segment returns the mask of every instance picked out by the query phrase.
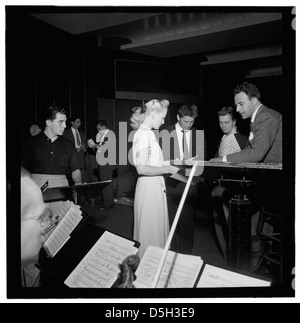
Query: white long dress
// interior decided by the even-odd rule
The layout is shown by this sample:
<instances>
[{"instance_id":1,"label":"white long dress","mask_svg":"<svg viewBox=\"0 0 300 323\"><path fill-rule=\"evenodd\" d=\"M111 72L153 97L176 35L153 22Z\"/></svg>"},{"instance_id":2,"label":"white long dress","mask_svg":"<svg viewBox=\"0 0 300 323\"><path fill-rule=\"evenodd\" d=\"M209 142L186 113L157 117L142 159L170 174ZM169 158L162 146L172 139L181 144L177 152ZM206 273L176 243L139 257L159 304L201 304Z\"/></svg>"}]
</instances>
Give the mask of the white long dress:
<instances>
[{"instance_id":1,"label":"white long dress","mask_svg":"<svg viewBox=\"0 0 300 323\"><path fill-rule=\"evenodd\" d=\"M165 181L163 176L142 176L138 178L135 192L134 203L134 239L140 242L139 255L140 259L142 258L148 246L150 245L164 248L169 234L169 226L168 211L166 193ZM135 165L139 164L154 166L158 167L163 166L163 154L154 134L150 129L142 123L133 138L133 161ZM140 150L148 149L148 160L142 161L140 157Z\"/></svg>"}]
</instances>

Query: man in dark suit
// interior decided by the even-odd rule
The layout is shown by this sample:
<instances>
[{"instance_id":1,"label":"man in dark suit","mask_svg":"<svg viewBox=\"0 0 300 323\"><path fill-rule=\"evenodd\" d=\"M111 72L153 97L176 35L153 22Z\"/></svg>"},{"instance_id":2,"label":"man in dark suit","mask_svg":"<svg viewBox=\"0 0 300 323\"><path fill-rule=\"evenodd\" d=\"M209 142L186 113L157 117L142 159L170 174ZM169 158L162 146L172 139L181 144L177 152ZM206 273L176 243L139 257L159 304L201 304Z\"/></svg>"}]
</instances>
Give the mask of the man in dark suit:
<instances>
[{"instance_id":1,"label":"man in dark suit","mask_svg":"<svg viewBox=\"0 0 300 323\"><path fill-rule=\"evenodd\" d=\"M251 118L249 141L245 148L239 152L234 153L211 159L211 161L236 162L249 162L278 163L282 163L282 115L278 112L263 105L260 100L260 94L256 86L252 83L244 82L234 88L234 99L237 110L243 119ZM259 268L262 259L267 250L257 234L257 227L259 212L257 212L251 216L252 225L251 230L252 242L251 271L255 271ZM267 193L271 197L274 186L270 181L272 180L269 176L268 180L260 178L257 187L256 199L265 198Z\"/></svg>"},{"instance_id":2,"label":"man in dark suit","mask_svg":"<svg viewBox=\"0 0 300 323\"><path fill-rule=\"evenodd\" d=\"M76 116L77 117L70 118L71 127L65 129L63 136L67 139L72 142L76 149L82 167L81 168L81 172L82 182L86 182L86 163L85 159L86 155L86 140L84 132L83 132L79 129L81 125L81 120L80 118Z\"/></svg>"},{"instance_id":3,"label":"man in dark suit","mask_svg":"<svg viewBox=\"0 0 300 323\"><path fill-rule=\"evenodd\" d=\"M175 135L170 135L170 151L166 151L163 146L162 148L165 160L178 160L183 161L196 156L198 152L197 143L200 143L196 139L197 132L193 125L198 114L198 110L197 106L192 104L193 105L183 105L178 110L177 119L177 123L165 128L163 131L167 130L169 133ZM191 254L192 252L194 235L194 221L195 211L198 195L197 185L191 185L179 218L177 229L171 244L172 250L185 254ZM172 224L185 187L185 183L169 177L166 178L167 195L170 224Z\"/></svg>"}]
</instances>

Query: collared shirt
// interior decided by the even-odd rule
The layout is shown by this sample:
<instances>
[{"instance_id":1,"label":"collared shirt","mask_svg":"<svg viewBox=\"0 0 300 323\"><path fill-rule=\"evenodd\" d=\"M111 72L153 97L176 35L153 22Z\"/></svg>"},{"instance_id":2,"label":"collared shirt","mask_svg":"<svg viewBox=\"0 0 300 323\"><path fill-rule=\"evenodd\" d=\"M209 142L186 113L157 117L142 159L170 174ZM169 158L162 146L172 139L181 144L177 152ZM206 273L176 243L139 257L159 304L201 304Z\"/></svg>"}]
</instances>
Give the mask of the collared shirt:
<instances>
[{"instance_id":1,"label":"collared shirt","mask_svg":"<svg viewBox=\"0 0 300 323\"><path fill-rule=\"evenodd\" d=\"M182 130L183 130L181 126L180 126L178 122L175 125L176 132L177 134L178 142L179 146L180 158L182 161L184 158L184 154L182 145L183 139L183 134ZM188 149L190 150L190 137L191 131L189 130L190 131L185 131L186 140L187 140Z\"/></svg>"},{"instance_id":2,"label":"collared shirt","mask_svg":"<svg viewBox=\"0 0 300 323\"><path fill-rule=\"evenodd\" d=\"M109 130L108 128L101 137L101 139L99 143L101 146L103 143L104 139L106 135Z\"/></svg>"},{"instance_id":3,"label":"collared shirt","mask_svg":"<svg viewBox=\"0 0 300 323\"><path fill-rule=\"evenodd\" d=\"M73 129L75 128L71 127L72 132L74 137L75 145L76 148L80 148L81 143L81 137L79 132L78 129ZM77 142L76 133L77 131L80 141L80 142Z\"/></svg>"},{"instance_id":4,"label":"collared shirt","mask_svg":"<svg viewBox=\"0 0 300 323\"><path fill-rule=\"evenodd\" d=\"M47 174L58 175L71 173L76 170L81 168L81 164L76 150L70 141L62 136L58 136L56 140L52 142L50 138L42 131L40 134L33 137L24 145L24 149L22 155L23 166L31 173L38 174Z\"/></svg>"}]
</instances>

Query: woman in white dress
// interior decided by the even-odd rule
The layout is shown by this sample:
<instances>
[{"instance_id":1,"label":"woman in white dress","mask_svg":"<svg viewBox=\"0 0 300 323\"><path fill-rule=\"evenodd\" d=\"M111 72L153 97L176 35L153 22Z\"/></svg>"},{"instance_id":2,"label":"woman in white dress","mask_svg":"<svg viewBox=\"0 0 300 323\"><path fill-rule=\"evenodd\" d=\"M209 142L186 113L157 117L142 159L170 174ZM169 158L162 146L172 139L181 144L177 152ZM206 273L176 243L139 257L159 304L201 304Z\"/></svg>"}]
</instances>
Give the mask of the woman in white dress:
<instances>
[{"instance_id":1,"label":"woman in white dress","mask_svg":"<svg viewBox=\"0 0 300 323\"><path fill-rule=\"evenodd\" d=\"M139 250L139 257L142 258L148 246L150 245L164 248L169 234L169 224L165 182L163 174L175 174L179 169L171 165L164 165L162 152L154 134L151 129L158 129L164 123L164 119L167 113L167 109L169 104L168 100L151 100L142 108L138 108L131 119L133 128L139 128L134 135L133 140L133 162L137 170L139 176L136 187L134 202L134 239L141 243Z\"/></svg>"}]
</instances>

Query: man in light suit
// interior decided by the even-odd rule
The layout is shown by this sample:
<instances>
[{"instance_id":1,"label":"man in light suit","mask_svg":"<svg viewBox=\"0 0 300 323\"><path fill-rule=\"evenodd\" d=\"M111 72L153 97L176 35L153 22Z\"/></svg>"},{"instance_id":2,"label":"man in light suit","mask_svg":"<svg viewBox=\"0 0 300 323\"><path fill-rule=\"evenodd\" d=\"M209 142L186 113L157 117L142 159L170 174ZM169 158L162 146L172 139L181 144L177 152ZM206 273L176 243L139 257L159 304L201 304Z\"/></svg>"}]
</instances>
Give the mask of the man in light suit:
<instances>
[{"instance_id":1,"label":"man in light suit","mask_svg":"<svg viewBox=\"0 0 300 323\"><path fill-rule=\"evenodd\" d=\"M198 152L196 136L196 130L193 125L198 114L198 109L196 105L193 104L189 105L183 105L178 110L177 119L177 123L165 128L170 134L177 134L171 137L170 148L170 152L166 152L163 148L164 160L179 160L183 161L190 158L195 157ZM191 254L192 252L194 235L194 221L195 211L198 195L197 185L191 185L178 222L176 233L172 241L171 246L174 251L186 254ZM174 179L168 176L165 180L167 189L167 195L169 215L170 225L172 224L185 187L185 183ZM184 136L186 136L186 143L184 143ZM187 150L185 149L185 145L187 146Z\"/></svg>"},{"instance_id":2,"label":"man in light suit","mask_svg":"<svg viewBox=\"0 0 300 323\"><path fill-rule=\"evenodd\" d=\"M72 142L76 149L78 156L80 160L81 165L82 183L86 182L86 164L85 160L86 152L86 140L84 132L80 130L79 129L81 125L81 120L80 118L76 116L77 117L70 118L71 127L65 129L63 136L67 139Z\"/></svg>"},{"instance_id":3,"label":"man in light suit","mask_svg":"<svg viewBox=\"0 0 300 323\"><path fill-rule=\"evenodd\" d=\"M236 162L251 162L256 163L260 162L267 163L282 163L282 115L278 112L263 105L260 100L260 94L255 84L244 82L234 88L234 99L237 110L243 119L251 118L249 141L245 148L239 152L233 153L226 156L211 159L211 161ZM259 211L251 216L252 228L251 227L252 244L251 271L253 272L257 270L266 251L265 247L257 235L257 226ZM272 195L272 183L270 183L271 177L267 180L260 180L256 197L266 198L266 194ZM218 237L222 240L225 237Z\"/></svg>"},{"instance_id":4,"label":"man in light suit","mask_svg":"<svg viewBox=\"0 0 300 323\"><path fill-rule=\"evenodd\" d=\"M88 146L96 152L96 158L98 171L99 181L111 181L102 191L104 205L100 207L100 210L109 209L114 208L114 175L117 169L116 162L116 143L115 136L114 132L109 129L105 120L98 120L96 127L98 132L94 141L92 138L88 140Z\"/></svg>"}]
</instances>

